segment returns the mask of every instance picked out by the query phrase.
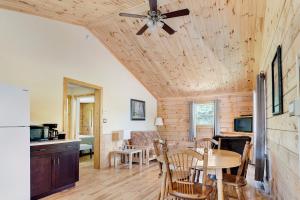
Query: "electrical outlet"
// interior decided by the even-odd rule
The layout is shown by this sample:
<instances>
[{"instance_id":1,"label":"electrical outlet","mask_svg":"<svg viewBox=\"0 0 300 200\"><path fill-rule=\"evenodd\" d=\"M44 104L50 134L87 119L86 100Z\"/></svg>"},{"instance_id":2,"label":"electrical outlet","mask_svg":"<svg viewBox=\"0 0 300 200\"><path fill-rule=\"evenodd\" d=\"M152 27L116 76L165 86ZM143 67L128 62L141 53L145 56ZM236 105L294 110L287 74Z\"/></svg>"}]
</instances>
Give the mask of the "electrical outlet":
<instances>
[{"instance_id":1,"label":"electrical outlet","mask_svg":"<svg viewBox=\"0 0 300 200\"><path fill-rule=\"evenodd\" d=\"M299 116L300 118L300 54L298 54L296 58L296 72L297 88L297 96L295 100L291 102L290 103L288 109L289 107L289 115L292 116Z\"/></svg>"},{"instance_id":2,"label":"electrical outlet","mask_svg":"<svg viewBox=\"0 0 300 200\"><path fill-rule=\"evenodd\" d=\"M296 57L296 74L297 92L297 96L295 100L289 103L288 109L289 113L289 116L300 116L300 107L299 109L300 103L299 97L300 95L300 58L299 53Z\"/></svg>"},{"instance_id":3,"label":"electrical outlet","mask_svg":"<svg viewBox=\"0 0 300 200\"><path fill-rule=\"evenodd\" d=\"M296 99L289 104L289 115L292 116L299 116L300 118L300 99L298 96L297 99Z\"/></svg>"}]
</instances>

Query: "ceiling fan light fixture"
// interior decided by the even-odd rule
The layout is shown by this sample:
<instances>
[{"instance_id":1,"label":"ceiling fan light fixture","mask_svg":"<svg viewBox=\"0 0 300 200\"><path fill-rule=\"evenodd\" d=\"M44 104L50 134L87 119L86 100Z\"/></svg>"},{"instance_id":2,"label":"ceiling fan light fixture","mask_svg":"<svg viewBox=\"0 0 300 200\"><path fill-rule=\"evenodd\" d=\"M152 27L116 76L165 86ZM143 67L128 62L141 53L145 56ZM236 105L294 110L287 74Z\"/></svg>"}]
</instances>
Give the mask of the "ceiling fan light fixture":
<instances>
[{"instance_id":1,"label":"ceiling fan light fixture","mask_svg":"<svg viewBox=\"0 0 300 200\"><path fill-rule=\"evenodd\" d=\"M147 23L148 28L152 31L156 28L156 25L154 21L153 20L149 20Z\"/></svg>"},{"instance_id":2,"label":"ceiling fan light fixture","mask_svg":"<svg viewBox=\"0 0 300 200\"><path fill-rule=\"evenodd\" d=\"M158 27L162 28L164 24L162 21L158 21L157 24Z\"/></svg>"},{"instance_id":3,"label":"ceiling fan light fixture","mask_svg":"<svg viewBox=\"0 0 300 200\"><path fill-rule=\"evenodd\" d=\"M175 33L176 31L169 26L163 21L162 20L170 18L185 16L190 14L190 13L189 9L183 9L165 13L161 13L157 6L157 0L148 0L149 2L150 9L147 14L147 15L136 14L124 13L119 13L120 16L136 18L146 19L148 20L146 24L135 34L138 35L142 35L149 27L150 31L154 31L157 27L163 28L162 29L171 35Z\"/></svg>"}]
</instances>

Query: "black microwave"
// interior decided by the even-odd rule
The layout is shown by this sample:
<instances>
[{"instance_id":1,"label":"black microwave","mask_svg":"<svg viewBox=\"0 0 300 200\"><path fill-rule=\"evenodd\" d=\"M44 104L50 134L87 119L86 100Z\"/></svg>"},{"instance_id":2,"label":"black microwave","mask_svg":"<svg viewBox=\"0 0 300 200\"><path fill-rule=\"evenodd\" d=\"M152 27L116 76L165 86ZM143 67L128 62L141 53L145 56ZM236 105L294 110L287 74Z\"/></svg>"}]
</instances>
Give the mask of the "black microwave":
<instances>
[{"instance_id":1,"label":"black microwave","mask_svg":"<svg viewBox=\"0 0 300 200\"><path fill-rule=\"evenodd\" d=\"M43 126L41 126L31 125L30 128L30 141L39 141L48 140L48 128Z\"/></svg>"}]
</instances>

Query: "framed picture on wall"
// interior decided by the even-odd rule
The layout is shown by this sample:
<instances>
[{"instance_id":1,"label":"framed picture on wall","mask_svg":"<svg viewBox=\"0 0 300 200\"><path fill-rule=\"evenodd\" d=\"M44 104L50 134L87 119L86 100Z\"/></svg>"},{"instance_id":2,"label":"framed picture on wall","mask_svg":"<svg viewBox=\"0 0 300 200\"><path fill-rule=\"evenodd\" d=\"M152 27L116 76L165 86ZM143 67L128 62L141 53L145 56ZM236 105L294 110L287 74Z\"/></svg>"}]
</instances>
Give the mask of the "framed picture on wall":
<instances>
[{"instance_id":1,"label":"framed picture on wall","mask_svg":"<svg viewBox=\"0 0 300 200\"><path fill-rule=\"evenodd\" d=\"M134 99L131 99L130 103L131 111L131 120L145 120L145 101L138 100Z\"/></svg>"},{"instance_id":2,"label":"framed picture on wall","mask_svg":"<svg viewBox=\"0 0 300 200\"><path fill-rule=\"evenodd\" d=\"M281 46L278 46L275 56L272 62L272 111L273 115L279 115L283 113L283 94L282 75L282 69L281 50Z\"/></svg>"}]
</instances>

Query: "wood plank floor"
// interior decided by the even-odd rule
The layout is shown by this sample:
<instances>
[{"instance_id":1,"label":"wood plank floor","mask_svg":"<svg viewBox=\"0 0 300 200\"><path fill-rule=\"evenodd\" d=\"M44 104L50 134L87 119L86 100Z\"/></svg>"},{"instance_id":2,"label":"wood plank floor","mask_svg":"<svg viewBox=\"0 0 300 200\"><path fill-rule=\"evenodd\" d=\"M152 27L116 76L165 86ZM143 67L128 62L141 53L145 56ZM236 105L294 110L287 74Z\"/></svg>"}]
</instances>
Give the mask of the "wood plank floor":
<instances>
[{"instance_id":1,"label":"wood plank floor","mask_svg":"<svg viewBox=\"0 0 300 200\"><path fill-rule=\"evenodd\" d=\"M158 177L158 165L155 163L151 163L149 167L144 166L141 170L138 165L134 165L132 170L127 169L125 166L118 169L110 168L109 169L97 170L93 169L91 160L80 163L80 180L75 187L45 198L45 200L157 200L160 186L160 180ZM251 185L251 180L246 190L247 199L254 199L261 200L270 199L263 195ZM253 176L253 170L248 169L250 180Z\"/></svg>"}]
</instances>

